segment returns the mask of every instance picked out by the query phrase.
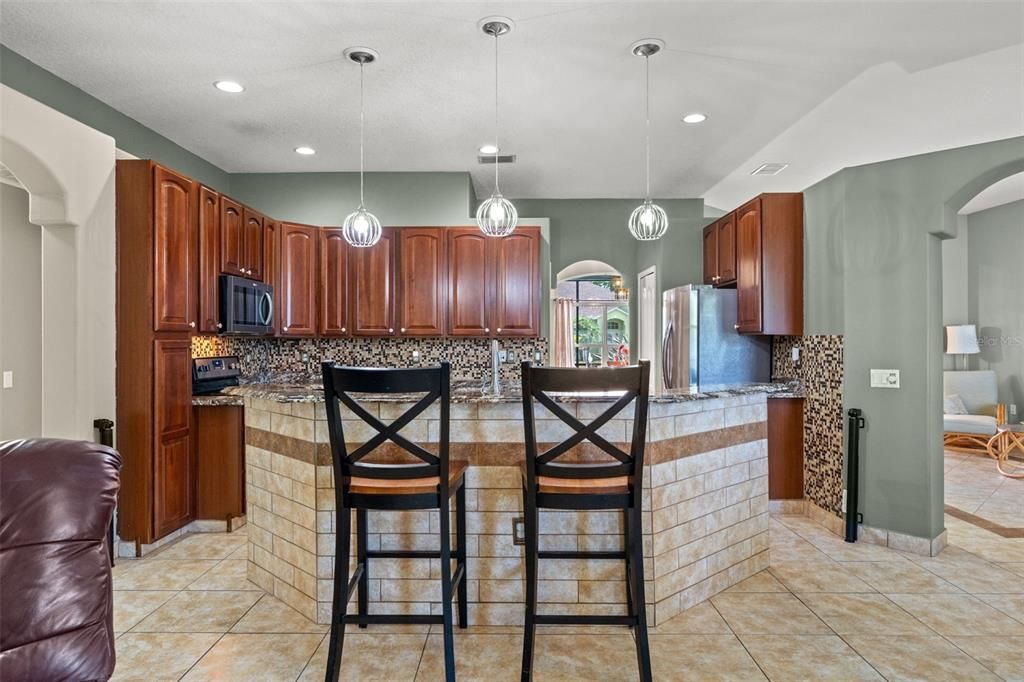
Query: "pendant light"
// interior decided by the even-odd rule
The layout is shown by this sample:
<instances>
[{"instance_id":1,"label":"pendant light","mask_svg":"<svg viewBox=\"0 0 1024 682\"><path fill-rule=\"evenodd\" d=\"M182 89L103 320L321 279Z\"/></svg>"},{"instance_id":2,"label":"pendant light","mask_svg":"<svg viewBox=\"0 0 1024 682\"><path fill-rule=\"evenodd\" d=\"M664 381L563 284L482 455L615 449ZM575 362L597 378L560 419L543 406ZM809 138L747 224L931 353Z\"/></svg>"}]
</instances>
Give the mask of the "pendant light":
<instances>
[{"instance_id":1,"label":"pendant light","mask_svg":"<svg viewBox=\"0 0 1024 682\"><path fill-rule=\"evenodd\" d=\"M353 47L345 50L343 55L360 67L360 116L359 120L360 130L360 198L358 208L347 216L343 222L342 233L346 242L355 247L371 247L379 241L382 231L380 222L376 216L364 207L364 147L363 76L364 66L374 62L379 58L379 54L373 49L362 47Z\"/></svg>"},{"instance_id":2,"label":"pendant light","mask_svg":"<svg viewBox=\"0 0 1024 682\"><path fill-rule=\"evenodd\" d=\"M512 21L504 17L489 17L480 21L479 26L484 33L494 38L495 53L494 70L495 99L494 138L494 191L488 199L479 205L476 214L477 225L486 236L503 237L512 233L518 223L518 214L513 204L502 196L498 182L498 37L512 31Z\"/></svg>"},{"instance_id":3,"label":"pendant light","mask_svg":"<svg viewBox=\"0 0 1024 682\"><path fill-rule=\"evenodd\" d=\"M646 172L646 194L644 202L633 211L628 222L628 228L633 237L642 241L658 240L665 235L668 225L666 211L652 201L650 189L650 94L649 59L664 47L663 41L656 39L644 39L633 44L630 49L633 55L643 57L645 61L645 110Z\"/></svg>"}]
</instances>

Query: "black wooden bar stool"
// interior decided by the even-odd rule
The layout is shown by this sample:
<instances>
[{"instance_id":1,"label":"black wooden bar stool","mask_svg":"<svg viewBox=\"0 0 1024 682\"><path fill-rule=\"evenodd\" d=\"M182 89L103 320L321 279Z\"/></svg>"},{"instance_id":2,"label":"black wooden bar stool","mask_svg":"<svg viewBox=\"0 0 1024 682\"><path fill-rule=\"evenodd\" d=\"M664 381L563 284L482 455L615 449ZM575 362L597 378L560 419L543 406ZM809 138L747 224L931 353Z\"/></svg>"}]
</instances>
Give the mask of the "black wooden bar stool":
<instances>
[{"instance_id":1,"label":"black wooden bar stool","mask_svg":"<svg viewBox=\"0 0 1024 682\"><path fill-rule=\"evenodd\" d=\"M447 362L433 368L401 369L370 369L343 367L324 362L322 369L335 480L337 519L332 616L326 677L327 682L337 682L340 672L346 623L356 623L364 629L368 624L443 624L446 680L455 681L454 643L452 601L457 592L459 627L467 627L466 537L464 480L467 462L449 460L450 369ZM441 558L442 615L368 615L368 561L377 558ZM384 551L367 549L367 510L440 509L439 551L420 550ZM426 394L399 418L386 425L352 398L352 394ZM436 401L440 401L440 426L437 455L399 435L399 431ZM346 444L339 401L378 433L350 453ZM418 459L419 463L374 463L360 461L389 441ZM351 512L356 509L356 568L350 578ZM453 553L450 537L450 496L456 495L456 546ZM346 615L348 602L358 587L358 614ZM457 564L453 575L451 565L453 554Z\"/></svg>"},{"instance_id":2,"label":"black wooden bar stool","mask_svg":"<svg viewBox=\"0 0 1024 682\"><path fill-rule=\"evenodd\" d=\"M521 679L525 682L532 679L535 629L538 624L619 624L635 627L635 643L641 681L648 682L652 679L646 621L641 519L641 495L649 394L649 361L640 361L639 366L587 369L532 367L529 362L522 363L522 393L524 413L526 460L523 467L526 569L526 607ZM628 616L584 615L545 615L537 613L538 559L581 559L625 560ZM624 510L624 551L538 551L539 509L578 510ZM584 424L562 407L549 393L608 392L618 399L590 424ZM534 411L535 399L576 432L569 438L542 453L538 453ZM625 452L598 434L598 430L635 400L630 451ZM596 462L555 462L585 440L610 457Z\"/></svg>"}]
</instances>

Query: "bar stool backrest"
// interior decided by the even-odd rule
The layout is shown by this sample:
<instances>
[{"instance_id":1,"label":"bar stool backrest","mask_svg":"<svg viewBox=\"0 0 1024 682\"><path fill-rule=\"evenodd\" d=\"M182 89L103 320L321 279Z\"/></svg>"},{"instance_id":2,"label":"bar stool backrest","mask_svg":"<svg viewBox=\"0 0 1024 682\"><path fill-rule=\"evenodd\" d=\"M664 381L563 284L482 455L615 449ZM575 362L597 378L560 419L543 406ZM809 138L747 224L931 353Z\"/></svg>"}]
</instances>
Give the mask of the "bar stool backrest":
<instances>
[{"instance_id":1,"label":"bar stool backrest","mask_svg":"<svg viewBox=\"0 0 1024 682\"><path fill-rule=\"evenodd\" d=\"M535 485L536 476L577 479L628 476L639 482L642 472L647 426L650 362L643 360L637 365L617 368L564 368L534 367L528 362L522 363L522 390L526 443L527 485ZM620 394L612 405L589 424L585 424L563 408L551 393L603 393ZM534 409L535 401L540 403L574 431L573 435L542 453L538 452ZM628 453L596 432L633 402L633 429ZM554 461L584 441L589 441L615 461L575 466L562 464ZM638 482L634 487L639 490Z\"/></svg>"},{"instance_id":2,"label":"bar stool backrest","mask_svg":"<svg viewBox=\"0 0 1024 682\"><path fill-rule=\"evenodd\" d=\"M322 366L329 434L337 486L346 488L351 477L394 480L430 477L440 477L440 492L447 496L449 460L450 369L447 361L437 367L401 369L363 368L346 367L325 362ZM352 393L385 394L425 393L411 408L389 424L385 424L353 398ZM401 435L400 431L436 401L440 401L438 451L436 455ZM339 402L365 423L378 433L350 453L345 437ZM422 462L412 464L384 464L364 463L360 461L389 440Z\"/></svg>"}]
</instances>

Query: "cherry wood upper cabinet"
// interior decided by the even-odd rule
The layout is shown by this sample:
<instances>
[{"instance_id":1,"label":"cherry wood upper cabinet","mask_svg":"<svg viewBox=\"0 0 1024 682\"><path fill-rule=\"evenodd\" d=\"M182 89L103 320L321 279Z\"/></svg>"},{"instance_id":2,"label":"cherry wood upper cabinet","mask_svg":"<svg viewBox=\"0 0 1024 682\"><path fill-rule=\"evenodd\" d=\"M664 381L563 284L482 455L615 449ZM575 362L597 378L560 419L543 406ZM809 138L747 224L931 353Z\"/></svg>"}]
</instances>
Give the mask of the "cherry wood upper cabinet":
<instances>
[{"instance_id":1,"label":"cherry wood upper cabinet","mask_svg":"<svg viewBox=\"0 0 1024 682\"><path fill-rule=\"evenodd\" d=\"M227 197L221 197L220 204L220 269L222 273L231 275L244 276L245 259L243 210L241 205Z\"/></svg>"},{"instance_id":2,"label":"cherry wood upper cabinet","mask_svg":"<svg viewBox=\"0 0 1024 682\"><path fill-rule=\"evenodd\" d=\"M280 223L269 218L264 218L264 233L263 266L264 281L273 286L273 304L274 308L273 321L273 329L271 335L276 336L280 333L281 325L281 316L277 311L281 310L279 277L280 273Z\"/></svg>"},{"instance_id":3,"label":"cherry wood upper cabinet","mask_svg":"<svg viewBox=\"0 0 1024 682\"><path fill-rule=\"evenodd\" d=\"M762 274L761 251L762 242L761 223L761 200L759 196L736 210L737 262L737 329L742 333L762 333Z\"/></svg>"},{"instance_id":4,"label":"cherry wood upper cabinet","mask_svg":"<svg viewBox=\"0 0 1024 682\"><path fill-rule=\"evenodd\" d=\"M245 207L243 214L243 244L245 276L253 279L263 281L263 269L264 219L262 215Z\"/></svg>"},{"instance_id":5,"label":"cherry wood upper cabinet","mask_svg":"<svg viewBox=\"0 0 1024 682\"><path fill-rule=\"evenodd\" d=\"M441 336L445 334L447 289L446 282L446 241L443 228L404 228L399 231L397 275L398 279L399 333L406 336Z\"/></svg>"},{"instance_id":6,"label":"cherry wood upper cabinet","mask_svg":"<svg viewBox=\"0 0 1024 682\"><path fill-rule=\"evenodd\" d=\"M359 336L390 336L396 334L395 311L395 290L396 236L394 228L384 228L380 239L375 246L352 248L349 257L349 296L352 333Z\"/></svg>"},{"instance_id":7,"label":"cherry wood upper cabinet","mask_svg":"<svg viewBox=\"0 0 1024 682\"><path fill-rule=\"evenodd\" d=\"M153 222L154 266L154 330L159 331L189 331L195 328L195 229L194 214L196 193L193 182L189 179L160 166L154 166L154 218Z\"/></svg>"},{"instance_id":8,"label":"cherry wood upper cabinet","mask_svg":"<svg viewBox=\"0 0 1024 682\"><path fill-rule=\"evenodd\" d=\"M803 196L799 193L774 193L761 195L736 210L737 329L742 333L778 335L801 335L803 331Z\"/></svg>"},{"instance_id":9,"label":"cherry wood upper cabinet","mask_svg":"<svg viewBox=\"0 0 1024 682\"><path fill-rule=\"evenodd\" d=\"M200 332L216 333L223 327L219 319L219 304L220 242L220 211L219 194L207 187L199 186L198 233L198 328Z\"/></svg>"},{"instance_id":10,"label":"cherry wood upper cabinet","mask_svg":"<svg viewBox=\"0 0 1024 682\"><path fill-rule=\"evenodd\" d=\"M512 234L502 238L493 238L495 257L494 334L503 337L531 337L540 335L539 253L540 239L539 227L519 226Z\"/></svg>"},{"instance_id":11,"label":"cherry wood upper cabinet","mask_svg":"<svg viewBox=\"0 0 1024 682\"><path fill-rule=\"evenodd\" d=\"M349 270L348 264L350 247L344 239L341 228L321 228L319 232L319 333L324 336L344 336L349 334L348 303L347 297Z\"/></svg>"},{"instance_id":12,"label":"cherry wood upper cabinet","mask_svg":"<svg viewBox=\"0 0 1024 682\"><path fill-rule=\"evenodd\" d=\"M191 450L191 342L185 338L153 341L153 358L154 384L153 412L155 421L154 437L153 490L154 499L153 530L157 538L183 526L194 518L194 468Z\"/></svg>"},{"instance_id":13,"label":"cherry wood upper cabinet","mask_svg":"<svg viewBox=\"0 0 1024 682\"><path fill-rule=\"evenodd\" d=\"M485 236L477 227L460 227L446 229L448 265L448 289L447 334L454 336L490 336L494 278L492 238Z\"/></svg>"},{"instance_id":14,"label":"cherry wood upper cabinet","mask_svg":"<svg viewBox=\"0 0 1024 682\"><path fill-rule=\"evenodd\" d=\"M318 227L281 222L279 230L280 258L278 280L279 323L280 335L292 337L315 336L317 332L317 298L316 293L319 264L317 256Z\"/></svg>"},{"instance_id":15,"label":"cherry wood upper cabinet","mask_svg":"<svg viewBox=\"0 0 1024 682\"><path fill-rule=\"evenodd\" d=\"M716 285L721 286L734 284L736 280L736 223L735 214L730 213L722 218L717 222L718 278Z\"/></svg>"},{"instance_id":16,"label":"cherry wood upper cabinet","mask_svg":"<svg viewBox=\"0 0 1024 682\"><path fill-rule=\"evenodd\" d=\"M703 230L703 248L704 284L712 285L716 285L719 276L718 257L718 240L719 234L718 227L719 223L717 221L706 226Z\"/></svg>"}]
</instances>

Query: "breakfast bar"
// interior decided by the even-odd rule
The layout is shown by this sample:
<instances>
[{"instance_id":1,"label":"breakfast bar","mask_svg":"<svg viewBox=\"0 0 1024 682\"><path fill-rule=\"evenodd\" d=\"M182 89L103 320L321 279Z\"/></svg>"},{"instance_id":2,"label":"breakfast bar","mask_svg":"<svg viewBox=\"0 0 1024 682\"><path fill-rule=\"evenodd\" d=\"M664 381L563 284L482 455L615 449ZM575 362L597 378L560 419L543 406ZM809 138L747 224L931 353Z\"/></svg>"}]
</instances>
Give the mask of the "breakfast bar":
<instances>
[{"instance_id":1,"label":"breakfast bar","mask_svg":"<svg viewBox=\"0 0 1024 682\"><path fill-rule=\"evenodd\" d=\"M696 393L671 393L651 397L643 486L643 531L648 617L655 625L768 567L768 515L766 397L787 387L779 384L752 384ZM249 579L319 624L330 622L334 548L335 495L323 390L313 385L249 384L228 390L244 400ZM479 388L459 387L452 392L450 458L466 460L469 620L477 625L519 625L523 617L523 547L514 542L514 527L523 507L519 469L523 456L522 402L517 394L482 395ZM623 565L617 560L541 560L539 598L542 613L614 615L625 612ZM370 563L370 613L438 614L441 604L438 559L378 559ZM541 550L621 550L621 513L599 511L541 511ZM369 513L369 549L435 549L439 520L436 511L382 511ZM604 411L615 396L561 395L556 400L585 423ZM406 411L416 397L367 396L359 402L385 423ZM439 438L436 405L405 427L401 434L430 448ZM558 442L569 435L564 424L537 404L537 430L541 441ZM345 433L351 447L365 441L376 432L342 408ZM613 443L626 442L631 419L611 419L599 433Z\"/></svg>"}]
</instances>

